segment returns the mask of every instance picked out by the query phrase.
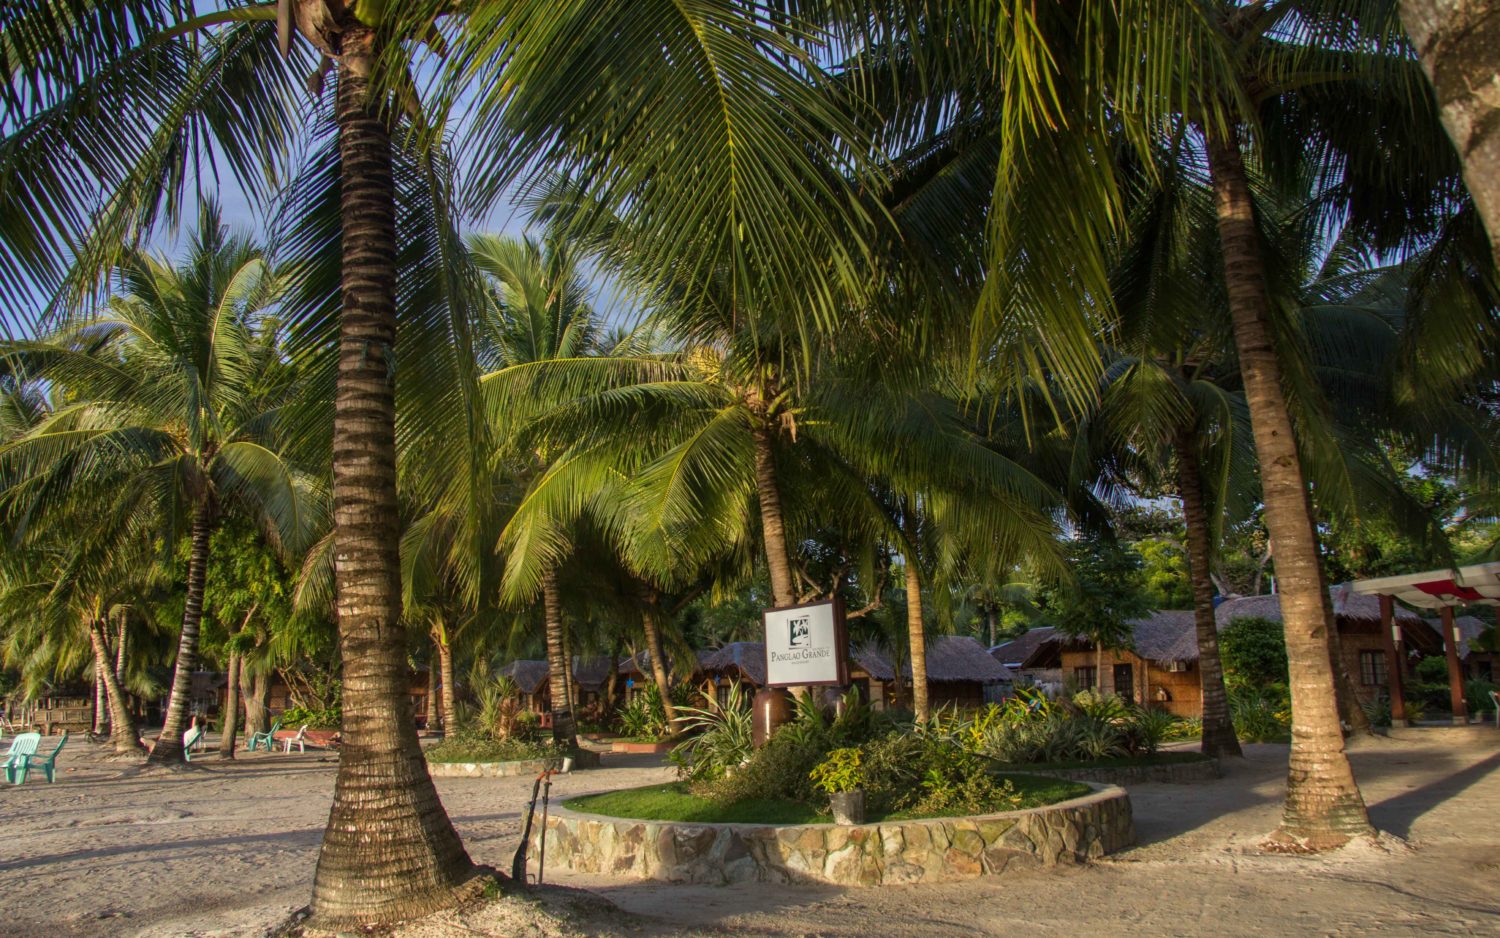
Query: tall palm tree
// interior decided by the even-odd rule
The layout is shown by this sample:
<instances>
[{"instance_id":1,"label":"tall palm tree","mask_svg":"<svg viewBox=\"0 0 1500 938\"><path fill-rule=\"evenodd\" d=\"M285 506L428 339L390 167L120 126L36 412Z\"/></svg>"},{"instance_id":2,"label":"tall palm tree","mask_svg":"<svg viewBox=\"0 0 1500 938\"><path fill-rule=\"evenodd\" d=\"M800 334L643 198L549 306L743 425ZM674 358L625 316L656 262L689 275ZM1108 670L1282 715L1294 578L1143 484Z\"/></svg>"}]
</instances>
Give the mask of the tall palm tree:
<instances>
[{"instance_id":1,"label":"tall palm tree","mask_svg":"<svg viewBox=\"0 0 1500 938\"><path fill-rule=\"evenodd\" d=\"M866 221L852 187L825 169L863 151L859 134L821 89L816 64L787 38L815 35L781 18L767 22L756 7L727 0L697 5L528 1L463 8L442 2L349 6L334 0L294 0L198 13L168 2L93 5L59 17L48 0L31 0L9 21L0 51L15 82L4 89L15 116L0 147L0 192L7 224L0 228L4 289L13 296L32 278L55 284L68 239L87 244L75 279L84 285L109 264L109 247L175 209L205 138L216 141L239 180L254 192L281 179L281 163L304 124L299 79L316 68L293 47L291 69L277 63L272 42L300 35L336 69L342 238L327 242L342 259L334 461L339 621L352 671L345 684L346 750L314 892L315 913L328 923L392 921L443 904L471 867L429 784L414 741L400 732L399 563L395 548L394 404L397 248L391 129L396 114L416 115L419 128L442 127L438 107L468 84L482 88L474 124L489 157L476 200L488 204L513 181L564 170L610 205L667 222L657 246L658 271L693 271L697 244L733 249L742 267L767 272L753 281L762 301L778 295L789 315L828 321L840 303L831 285L858 281L859 229ZM426 101L413 82L408 52L422 42L450 51L453 85ZM109 206L100 237L86 243L84 218L102 189ZM825 208L795 228L782 223L791 204ZM636 96L631 109L615 106L622 88ZM770 126L799 128L797 135L763 132Z\"/></svg>"},{"instance_id":2,"label":"tall palm tree","mask_svg":"<svg viewBox=\"0 0 1500 938\"><path fill-rule=\"evenodd\" d=\"M190 532L186 595L171 693L163 729L149 760L158 763L182 761L191 676L196 666L210 539L224 512L242 506L260 515L289 544L296 545L316 522L315 493L282 454L273 415L283 393L275 376L282 364L253 337L260 316L277 299L278 285L260 250L247 240L229 236L212 204L204 208L186 263L174 269L142 252L129 252L119 271L121 288L102 309L79 317L42 339L9 343L5 352L32 363L35 375L63 391L56 409L30 431L0 448L0 458L12 480L2 497L21 533L69 503L111 492L129 493L141 518L112 522L138 526L154 523L173 536L184 520Z\"/></svg>"},{"instance_id":3,"label":"tall palm tree","mask_svg":"<svg viewBox=\"0 0 1500 938\"><path fill-rule=\"evenodd\" d=\"M1490 88L1494 74L1500 73L1500 50L1493 38L1500 25L1500 7L1491 0L1459 0L1443 4L1433 0L1401 0L1400 16L1439 101L1443 123L1462 162L1464 179L1489 234L1492 256L1500 265L1500 105L1482 89Z\"/></svg>"}]
</instances>

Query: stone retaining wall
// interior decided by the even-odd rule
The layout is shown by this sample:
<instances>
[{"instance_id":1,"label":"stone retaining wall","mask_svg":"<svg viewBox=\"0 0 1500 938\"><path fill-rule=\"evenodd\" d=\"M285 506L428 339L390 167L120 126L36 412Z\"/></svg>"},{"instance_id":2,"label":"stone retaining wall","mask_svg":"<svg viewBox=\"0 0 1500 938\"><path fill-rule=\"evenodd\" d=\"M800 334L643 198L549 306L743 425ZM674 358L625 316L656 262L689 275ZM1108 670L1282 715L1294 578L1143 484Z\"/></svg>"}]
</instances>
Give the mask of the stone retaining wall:
<instances>
[{"instance_id":1,"label":"stone retaining wall","mask_svg":"<svg viewBox=\"0 0 1500 938\"><path fill-rule=\"evenodd\" d=\"M504 777L538 775L546 769L549 763L555 760L538 759L491 763L428 762L429 774L433 777Z\"/></svg>"},{"instance_id":2,"label":"stone retaining wall","mask_svg":"<svg viewBox=\"0 0 1500 938\"><path fill-rule=\"evenodd\" d=\"M555 808L547 823L547 859L578 872L685 883L720 884L747 882L821 882L848 886L948 881L1001 873L1010 868L1085 862L1126 847L1135 840L1128 794L1118 787L1095 785L1091 795L1040 808L976 817L894 822L853 826L704 824L620 819Z\"/></svg>"},{"instance_id":3,"label":"stone retaining wall","mask_svg":"<svg viewBox=\"0 0 1500 938\"><path fill-rule=\"evenodd\" d=\"M1119 785L1150 783L1187 784L1216 780L1221 777L1218 760L1208 759L1201 761L1124 766L1084 767L1064 769L1026 768L1027 773L1072 780ZM1006 771L1022 771L1021 767L1008 767Z\"/></svg>"}]
</instances>

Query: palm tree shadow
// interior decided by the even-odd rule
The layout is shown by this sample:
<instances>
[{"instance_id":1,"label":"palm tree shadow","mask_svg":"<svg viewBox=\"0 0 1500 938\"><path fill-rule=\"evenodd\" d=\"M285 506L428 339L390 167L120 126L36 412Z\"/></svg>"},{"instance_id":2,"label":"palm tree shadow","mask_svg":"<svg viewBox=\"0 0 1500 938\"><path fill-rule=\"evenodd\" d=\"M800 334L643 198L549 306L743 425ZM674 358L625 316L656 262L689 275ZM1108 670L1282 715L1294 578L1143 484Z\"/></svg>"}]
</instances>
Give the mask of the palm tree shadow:
<instances>
[{"instance_id":1,"label":"palm tree shadow","mask_svg":"<svg viewBox=\"0 0 1500 938\"><path fill-rule=\"evenodd\" d=\"M1377 828L1408 839L1415 821L1437 805L1459 795L1500 767L1500 752L1455 773L1444 776L1427 784L1369 806L1370 818Z\"/></svg>"}]
</instances>

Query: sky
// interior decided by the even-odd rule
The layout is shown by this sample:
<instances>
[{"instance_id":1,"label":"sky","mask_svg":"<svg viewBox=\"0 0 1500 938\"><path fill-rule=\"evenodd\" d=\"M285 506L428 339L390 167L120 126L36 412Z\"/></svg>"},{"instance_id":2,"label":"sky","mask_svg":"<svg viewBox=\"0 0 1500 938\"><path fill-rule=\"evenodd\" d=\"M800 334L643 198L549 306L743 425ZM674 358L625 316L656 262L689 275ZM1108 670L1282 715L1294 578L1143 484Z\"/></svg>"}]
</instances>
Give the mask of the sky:
<instances>
[{"instance_id":1,"label":"sky","mask_svg":"<svg viewBox=\"0 0 1500 938\"><path fill-rule=\"evenodd\" d=\"M224 223L238 234L248 233L263 241L273 220L267 217L267 209L256 206L220 158L218 176L205 164L202 179L189 179L183 189L189 194L181 217L174 223L165 219L158 222L144 243L149 252L173 260L183 251L197 220L197 201L191 194L198 191L218 201ZM501 233L516 236L528 233L528 220L522 208L515 204L515 192L510 192L483 217L466 226L465 232ZM619 289L587 267L590 282L596 286L595 305L608 325L633 324L638 317ZM13 336L33 335L37 318L46 307L49 296L35 285L29 292L29 306L0 310L0 329ZM470 125L468 109L473 102L471 96L461 96L449 123L454 137L461 140ZM417 62L415 77L419 86L430 87L439 77L431 60ZM326 105L335 91L331 79L322 93ZM219 3L209 3L198 10L203 13L219 7Z\"/></svg>"}]
</instances>

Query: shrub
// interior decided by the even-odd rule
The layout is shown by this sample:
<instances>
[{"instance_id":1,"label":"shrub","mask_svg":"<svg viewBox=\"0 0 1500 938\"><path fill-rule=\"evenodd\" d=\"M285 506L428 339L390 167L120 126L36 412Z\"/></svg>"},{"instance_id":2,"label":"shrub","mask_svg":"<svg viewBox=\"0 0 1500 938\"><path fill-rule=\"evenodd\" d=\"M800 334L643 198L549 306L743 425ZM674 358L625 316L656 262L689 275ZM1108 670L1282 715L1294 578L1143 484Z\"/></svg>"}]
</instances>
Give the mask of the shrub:
<instances>
[{"instance_id":1,"label":"shrub","mask_svg":"<svg viewBox=\"0 0 1500 938\"><path fill-rule=\"evenodd\" d=\"M340 727L342 715L341 708L336 706L319 709L294 706L283 711L279 718L285 727L300 727L305 724L314 729L336 729Z\"/></svg>"},{"instance_id":2,"label":"shrub","mask_svg":"<svg viewBox=\"0 0 1500 938\"><path fill-rule=\"evenodd\" d=\"M1289 683L1289 678L1283 626L1277 621L1256 617L1240 617L1232 620L1219 634L1219 649L1227 686L1240 685L1258 687Z\"/></svg>"},{"instance_id":3,"label":"shrub","mask_svg":"<svg viewBox=\"0 0 1500 938\"><path fill-rule=\"evenodd\" d=\"M648 684L619 713L620 729L626 736L659 739L667 738L671 731L666 716L659 689L653 684Z\"/></svg>"},{"instance_id":4,"label":"shrub","mask_svg":"<svg viewBox=\"0 0 1500 938\"><path fill-rule=\"evenodd\" d=\"M1289 737L1291 720L1289 691L1285 685L1277 684L1259 688L1236 683L1228 692L1231 714L1237 736L1244 742L1283 742Z\"/></svg>"},{"instance_id":5,"label":"shrub","mask_svg":"<svg viewBox=\"0 0 1500 938\"><path fill-rule=\"evenodd\" d=\"M714 780L747 762L753 753L752 736L752 716L750 708L733 703L726 708L710 697L705 708L683 707L680 711L680 726L691 735L672 751L670 758L678 767L679 775L693 781ZM738 702L741 697L737 681L731 688L730 700Z\"/></svg>"},{"instance_id":6,"label":"shrub","mask_svg":"<svg viewBox=\"0 0 1500 938\"><path fill-rule=\"evenodd\" d=\"M1448 680L1447 662L1445 657L1437 656L1429 656L1421 659L1414 670L1417 681L1421 683L1446 685Z\"/></svg>"},{"instance_id":7,"label":"shrub","mask_svg":"<svg viewBox=\"0 0 1500 938\"><path fill-rule=\"evenodd\" d=\"M1473 678L1465 683L1465 695L1467 707L1471 713L1486 713L1495 711L1495 703L1489 695L1490 691L1500 691L1500 686L1493 682Z\"/></svg>"},{"instance_id":8,"label":"shrub","mask_svg":"<svg viewBox=\"0 0 1500 938\"><path fill-rule=\"evenodd\" d=\"M1125 748L1131 754L1151 755L1158 751L1162 743L1172 738L1180 721L1178 717L1166 711L1144 707L1133 708L1125 727Z\"/></svg>"},{"instance_id":9,"label":"shrub","mask_svg":"<svg viewBox=\"0 0 1500 938\"><path fill-rule=\"evenodd\" d=\"M861 750L853 747L845 747L832 750L827 754L827 758L812 769L809 776L815 787L828 794L838 794L861 789L866 781L861 766Z\"/></svg>"},{"instance_id":10,"label":"shrub","mask_svg":"<svg viewBox=\"0 0 1500 938\"><path fill-rule=\"evenodd\" d=\"M429 762L504 762L556 757L560 752L549 742L531 740L515 736L500 740L471 726L450 734L437 744L427 748L424 753Z\"/></svg>"}]
</instances>

